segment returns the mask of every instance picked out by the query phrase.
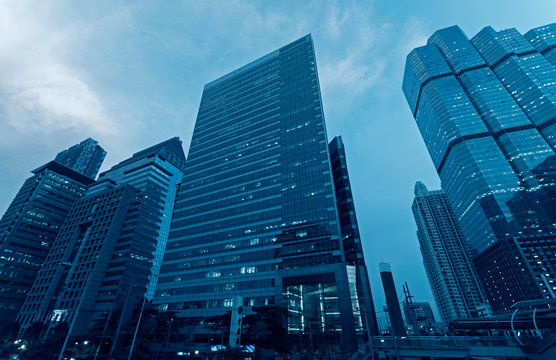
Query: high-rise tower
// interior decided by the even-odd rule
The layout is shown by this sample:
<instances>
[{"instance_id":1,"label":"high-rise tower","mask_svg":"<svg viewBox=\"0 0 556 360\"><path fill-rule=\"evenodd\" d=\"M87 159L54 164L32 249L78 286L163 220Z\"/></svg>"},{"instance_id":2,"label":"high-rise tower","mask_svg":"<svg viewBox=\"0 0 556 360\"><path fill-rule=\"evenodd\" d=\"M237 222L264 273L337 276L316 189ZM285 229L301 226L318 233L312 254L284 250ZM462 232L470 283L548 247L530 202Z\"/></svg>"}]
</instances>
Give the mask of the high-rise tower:
<instances>
[{"instance_id":1,"label":"high-rise tower","mask_svg":"<svg viewBox=\"0 0 556 360\"><path fill-rule=\"evenodd\" d=\"M469 41L459 27L455 26L438 31L429 38L427 45L413 50L407 58L403 84L403 90L448 197L469 243L476 268L494 312L507 312L514 302L527 299L549 297L549 292L540 286L543 269L527 269L516 239L533 236L553 237L556 214L554 210L556 161L556 68L549 62L550 50L543 45L553 39L531 36L529 41L514 29L496 31L487 26ZM554 24L529 32L540 34L550 32Z\"/></svg>"},{"instance_id":2,"label":"high-rise tower","mask_svg":"<svg viewBox=\"0 0 556 360\"><path fill-rule=\"evenodd\" d=\"M469 257L469 247L446 195L443 190L429 191L423 183L417 182L415 186L415 198L412 208L417 226L417 232L424 265L435 300L442 319L446 323L452 320L463 318L478 317L486 304L474 267Z\"/></svg>"},{"instance_id":3,"label":"high-rise tower","mask_svg":"<svg viewBox=\"0 0 556 360\"><path fill-rule=\"evenodd\" d=\"M353 309L361 312L362 320L366 322L366 325L371 335L379 335L378 327L372 294L360 236L351 186L347 167L347 163L344 144L341 136L337 136L330 142L329 147L335 191L346 263L353 268L355 275L355 281L350 281L350 286L355 286L357 301Z\"/></svg>"},{"instance_id":4,"label":"high-rise tower","mask_svg":"<svg viewBox=\"0 0 556 360\"><path fill-rule=\"evenodd\" d=\"M98 181L87 189L86 194L73 204L18 315L18 320L24 329L36 321L47 323L51 328L63 320L71 323L76 319L71 335L85 335L95 320L101 317L121 316L119 321L126 322L136 300L151 296L155 286L162 255L165 247L175 200L176 187L182 179L185 157L179 138L173 138L134 154L131 158L118 164L100 175Z\"/></svg>"},{"instance_id":5,"label":"high-rise tower","mask_svg":"<svg viewBox=\"0 0 556 360\"><path fill-rule=\"evenodd\" d=\"M57 154L55 161L71 169L91 178L95 178L99 170L106 155L106 153L103 148L98 145L98 142L90 138L89 138Z\"/></svg>"},{"instance_id":6,"label":"high-rise tower","mask_svg":"<svg viewBox=\"0 0 556 360\"><path fill-rule=\"evenodd\" d=\"M82 163L98 162L95 172L82 173L56 161L52 161L34 170L32 176L26 180L0 221L0 320L13 320L24 301L26 294L32 285L37 273L49 250L72 204L83 195L87 186L93 182L103 157L94 161L89 156L82 156ZM98 147L103 154L102 148Z\"/></svg>"},{"instance_id":7,"label":"high-rise tower","mask_svg":"<svg viewBox=\"0 0 556 360\"><path fill-rule=\"evenodd\" d=\"M362 323L359 314L354 313L355 292L351 292L342 240L312 38L308 35L210 83L205 86L191 143L185 175L179 191L168 243L154 300L164 309L175 310L191 324L199 324L207 317L229 311L235 294L243 296L246 312L254 306L282 306L288 310L286 329L298 339L312 340L315 346L331 338L342 342L346 350L354 349L357 325Z\"/></svg>"}]
</instances>

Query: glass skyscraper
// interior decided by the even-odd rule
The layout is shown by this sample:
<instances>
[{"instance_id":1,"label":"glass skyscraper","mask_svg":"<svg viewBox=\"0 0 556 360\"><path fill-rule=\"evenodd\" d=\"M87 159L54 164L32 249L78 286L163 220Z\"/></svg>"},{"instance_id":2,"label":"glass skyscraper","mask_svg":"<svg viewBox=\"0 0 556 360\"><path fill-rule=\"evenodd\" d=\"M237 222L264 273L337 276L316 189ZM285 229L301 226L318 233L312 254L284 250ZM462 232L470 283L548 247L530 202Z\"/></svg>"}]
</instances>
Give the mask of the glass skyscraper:
<instances>
[{"instance_id":1,"label":"glass skyscraper","mask_svg":"<svg viewBox=\"0 0 556 360\"><path fill-rule=\"evenodd\" d=\"M68 151L78 148L84 143L90 141L95 143L96 152L81 156L81 164L85 165L78 169L73 169L67 166L66 162L52 161L34 170L32 176L26 180L0 221L0 320L14 320L51 246L72 204L83 195L87 186L94 182L95 177L104 157L105 152L94 140L89 139L57 155L65 158Z\"/></svg>"},{"instance_id":2,"label":"glass skyscraper","mask_svg":"<svg viewBox=\"0 0 556 360\"><path fill-rule=\"evenodd\" d=\"M247 312L253 306L284 306L288 312L286 328L297 340L311 338L315 345L326 338L341 342L346 350L354 350L357 332L362 322L359 307L355 287L350 287L349 277L355 280L354 268L348 270L342 239L312 38L308 35L277 50L206 85L204 89L189 152L184 179L179 190L167 247L154 300L164 309L178 311L181 318L198 325L204 318L229 311L234 295L242 295Z\"/></svg>"},{"instance_id":3,"label":"glass skyscraper","mask_svg":"<svg viewBox=\"0 0 556 360\"><path fill-rule=\"evenodd\" d=\"M412 208L417 228L417 232L424 265L428 278L442 321L447 323L452 320L466 318L485 316L488 306L469 255L469 247L446 194L443 190L429 191L422 182L417 182L415 186L415 197Z\"/></svg>"},{"instance_id":4,"label":"glass skyscraper","mask_svg":"<svg viewBox=\"0 0 556 360\"><path fill-rule=\"evenodd\" d=\"M368 273L363 253L362 244L355 209L354 200L351 188L349 177L344 143L341 136L337 136L329 143L329 148L339 217L345 257L348 268L355 276L350 277L348 272L348 279L354 278L352 282L350 279L350 286L354 288L356 301L354 308L356 315L359 313L362 320L367 324L361 327L369 329L370 335L378 335L378 327L372 294L368 277Z\"/></svg>"},{"instance_id":5,"label":"glass skyscraper","mask_svg":"<svg viewBox=\"0 0 556 360\"><path fill-rule=\"evenodd\" d=\"M469 243L476 267L494 312L507 312L513 303L520 300L550 296L548 292L536 285L541 267L534 274L526 271L523 259L519 259L515 238L553 233L556 220L554 209L556 125L556 69L550 61L553 29L554 24L529 31L527 38L514 29L496 31L488 26L469 40L457 25L440 30L429 38L427 45L413 50L407 58L403 84L404 93L447 194ZM494 254L502 261L494 261Z\"/></svg>"}]
</instances>

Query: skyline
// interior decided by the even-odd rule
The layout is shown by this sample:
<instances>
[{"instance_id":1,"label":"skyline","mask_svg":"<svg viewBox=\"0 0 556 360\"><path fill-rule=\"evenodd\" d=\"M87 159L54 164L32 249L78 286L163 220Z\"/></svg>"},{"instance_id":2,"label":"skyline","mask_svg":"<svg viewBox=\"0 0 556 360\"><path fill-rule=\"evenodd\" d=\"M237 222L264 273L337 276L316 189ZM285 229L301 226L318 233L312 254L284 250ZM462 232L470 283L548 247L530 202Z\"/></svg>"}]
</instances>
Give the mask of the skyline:
<instances>
[{"instance_id":1,"label":"skyline","mask_svg":"<svg viewBox=\"0 0 556 360\"><path fill-rule=\"evenodd\" d=\"M40 19L27 14L20 4L10 3L0 5L5 18L19 19L28 26L12 40L16 28L3 21L0 45L6 52L1 59L6 66L0 75L4 82L0 89L0 113L6 121L0 122L2 136L0 165L5 170L1 178L0 209L3 213L30 172L63 149L90 136L108 151L102 172L140 149L174 136L181 136L187 153L202 89L204 84L289 42L310 32L315 40L329 140L340 134L344 139L363 244L377 309L381 309L384 299L379 278L378 264L382 259L392 264L396 285L408 280L417 300L432 301L421 260L410 207L414 181L421 180L431 189L439 189L439 181L400 89L405 57L412 48L423 44L436 29L457 24L470 36L489 24L496 29L515 27L521 32L554 21L548 17L556 5L544 0L542 12L538 6L507 4L502 10L513 14L488 15L491 4L484 5L476 17L470 17L477 4L447 18L437 16L421 17L432 5L426 2L413 18L406 15L415 9L376 3L372 10L358 2L342 9L329 2L321 7L312 2L302 10L313 11L314 19L294 13L293 21L284 17L293 4L279 5L276 10L237 1L225 6L186 5L178 12L140 4L122 5L119 11L109 12L95 8L67 10L58 2L49 9L42 8L47 15ZM392 13L398 8L407 30L392 47L388 41L397 28ZM185 24L172 36L172 26L178 26L179 15L188 11L201 16L189 29ZM225 24L216 30L216 39L203 31L220 22ZM216 19L199 29L192 29L210 14ZM207 62L219 50L225 50L222 58ZM122 50L110 59L102 57L116 50ZM71 15L69 25L56 24ZM237 44L226 41L227 37L242 39ZM243 25L227 34L226 30L233 28L237 21ZM159 47L152 45L156 39L166 40ZM158 15L165 15L163 23L155 23ZM391 46L387 56L375 56ZM192 35L182 42L178 38L182 34ZM34 60L43 60L41 56L48 59L35 66ZM447 5L439 5L437 11L442 12ZM257 36L261 29L266 30L265 36ZM395 150L385 156L384 148ZM383 179L378 179L377 174L389 174ZM159 51L161 55L152 55L151 50ZM125 131L130 139L120 138ZM417 260L406 264L407 257ZM127 68L132 60L139 62ZM211 40L197 45L205 38ZM290 27L298 19L300 24Z\"/></svg>"}]
</instances>

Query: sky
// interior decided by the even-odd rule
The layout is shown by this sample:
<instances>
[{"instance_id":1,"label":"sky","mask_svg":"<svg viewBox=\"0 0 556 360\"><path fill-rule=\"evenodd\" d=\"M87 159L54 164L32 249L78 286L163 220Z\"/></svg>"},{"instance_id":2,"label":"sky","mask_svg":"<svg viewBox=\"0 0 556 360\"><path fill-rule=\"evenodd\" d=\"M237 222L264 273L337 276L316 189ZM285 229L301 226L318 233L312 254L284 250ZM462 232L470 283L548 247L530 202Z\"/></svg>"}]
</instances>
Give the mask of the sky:
<instances>
[{"instance_id":1,"label":"sky","mask_svg":"<svg viewBox=\"0 0 556 360\"><path fill-rule=\"evenodd\" d=\"M421 258L411 207L415 181L422 181L431 189L440 188L440 182L401 90L406 55L414 48L423 45L436 30L458 24L470 38L489 24L496 30L514 27L523 32L556 21L556 0L394 1L390 0L348 1L125 1L3 0L0 4L0 213L4 213L30 171L53 159L58 152L89 137L94 138L108 152L101 171L129 157L135 152L172 137L179 136L187 153L204 84L309 33L313 35L329 140L338 134L343 137L364 251L379 319L383 323L384 315L381 311L385 301L378 270L378 262L390 262L400 296L402 283L407 281L416 301L433 301Z\"/></svg>"}]
</instances>

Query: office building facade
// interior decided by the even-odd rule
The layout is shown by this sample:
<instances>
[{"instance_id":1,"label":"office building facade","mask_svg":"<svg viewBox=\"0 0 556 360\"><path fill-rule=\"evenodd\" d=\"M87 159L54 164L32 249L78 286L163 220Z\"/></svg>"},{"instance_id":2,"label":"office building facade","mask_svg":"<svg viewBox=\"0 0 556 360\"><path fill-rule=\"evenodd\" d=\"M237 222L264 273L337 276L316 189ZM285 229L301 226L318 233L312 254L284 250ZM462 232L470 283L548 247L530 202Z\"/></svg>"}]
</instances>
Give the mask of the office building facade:
<instances>
[{"instance_id":1,"label":"office building facade","mask_svg":"<svg viewBox=\"0 0 556 360\"><path fill-rule=\"evenodd\" d=\"M235 294L243 296L246 312L257 306L283 306L289 311L285 326L290 334L299 334L296 339L312 338L315 343L329 335L350 351L355 347L356 329L363 321L353 310L354 299L350 289L336 201L312 38L308 35L265 56L205 86L191 143L185 177L179 189L173 221L154 300L161 308L176 311L180 317L198 325L204 318L229 311Z\"/></svg>"},{"instance_id":2,"label":"office building facade","mask_svg":"<svg viewBox=\"0 0 556 360\"><path fill-rule=\"evenodd\" d=\"M128 184L141 191L147 196L157 202L161 214L153 215L157 223L156 246L146 295L149 300L153 298L158 276L168 237L178 187L182 180L186 161L181 140L175 137L134 154L131 158L120 163L100 175L99 180L109 179L121 184Z\"/></svg>"},{"instance_id":3,"label":"office building facade","mask_svg":"<svg viewBox=\"0 0 556 360\"><path fill-rule=\"evenodd\" d=\"M95 172L81 173L55 161L52 161L32 171L34 175L26 180L0 221L0 321L14 320L35 278L40 267L47 255L60 227L73 203L83 195L87 186L94 182ZM82 157L82 163L91 163L94 159Z\"/></svg>"},{"instance_id":4,"label":"office building facade","mask_svg":"<svg viewBox=\"0 0 556 360\"><path fill-rule=\"evenodd\" d=\"M535 278L528 275L521 260L515 258L514 238L534 234L549 234L554 231L555 216L553 210L556 136L556 69L546 56L549 52L538 49L515 29L497 31L488 26L469 41L459 27L454 26L438 31L430 37L427 45L413 50L407 57L403 86L404 93L464 234L468 240L477 271L493 311L497 313L508 312L511 305L517 301L550 296L537 287ZM503 262L495 262L491 255L502 257ZM543 201L526 201L535 198ZM508 279L517 279L512 284Z\"/></svg>"},{"instance_id":5,"label":"office building facade","mask_svg":"<svg viewBox=\"0 0 556 360\"><path fill-rule=\"evenodd\" d=\"M73 205L18 315L18 320L24 329L36 321L47 323L51 329L63 320L69 323L76 317L72 335L85 335L98 319L109 321L113 318L123 324L129 321L133 307L145 297L149 298L149 290L155 287L158 268L156 264L164 251L174 204L177 184L181 181L185 159L180 139L173 138L135 154L129 159L101 174L98 181L87 189L86 194Z\"/></svg>"},{"instance_id":6,"label":"office building facade","mask_svg":"<svg viewBox=\"0 0 556 360\"><path fill-rule=\"evenodd\" d=\"M469 255L469 247L444 190L429 191L422 182L417 182L415 186L415 197L412 208L417 228L417 235L420 245L424 265L435 301L442 320L447 323L452 320L466 318L479 317L487 304L480 283Z\"/></svg>"},{"instance_id":7,"label":"office building facade","mask_svg":"<svg viewBox=\"0 0 556 360\"><path fill-rule=\"evenodd\" d=\"M545 25L531 30L524 35L524 36L535 49L549 61L552 65L556 66L556 23Z\"/></svg>"}]
</instances>

